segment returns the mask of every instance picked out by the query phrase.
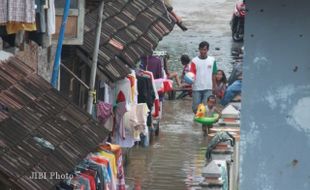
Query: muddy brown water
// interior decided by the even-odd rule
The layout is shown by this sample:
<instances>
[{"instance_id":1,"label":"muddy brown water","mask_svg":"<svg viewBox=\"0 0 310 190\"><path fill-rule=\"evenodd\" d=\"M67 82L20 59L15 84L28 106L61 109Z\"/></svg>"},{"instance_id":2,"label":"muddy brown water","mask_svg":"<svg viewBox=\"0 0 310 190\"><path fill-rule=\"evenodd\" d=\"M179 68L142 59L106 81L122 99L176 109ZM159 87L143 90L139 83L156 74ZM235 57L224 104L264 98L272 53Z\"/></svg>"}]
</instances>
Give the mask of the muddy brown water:
<instances>
[{"instance_id":1,"label":"muddy brown water","mask_svg":"<svg viewBox=\"0 0 310 190\"><path fill-rule=\"evenodd\" d=\"M193 115L190 108L191 106L191 98L185 98L184 100L166 101L164 105L164 116L160 124L160 132L158 137L154 136L149 147L135 147L130 150L128 166L126 168L126 176L128 184L136 189L185 189L189 189L192 184L198 183L201 179L201 170L205 163L204 155L205 153L207 141L202 135L201 126L193 123Z\"/></svg>"},{"instance_id":2,"label":"muddy brown water","mask_svg":"<svg viewBox=\"0 0 310 190\"><path fill-rule=\"evenodd\" d=\"M160 132L158 137L151 138L150 147L135 147L131 149L128 158L129 162L125 169L126 178L126 182L130 187L130 189L142 190L182 190L189 189L201 180L201 170L205 163L205 153L207 144L207 140L202 136L201 126L193 122L193 114L191 110L191 97L186 97L185 99L172 101L164 100L163 113L163 117L160 123ZM183 20L189 31L183 32L176 26L174 30L160 42L156 50L165 50L170 54L169 65L170 71L176 71L180 73L182 69L179 58L182 54L186 53L192 58L198 54L198 45L201 41L205 40L210 43L210 49L209 54L217 58L218 68L224 70L228 78L235 62L242 61L241 48L243 43L235 43L232 41L229 23L234 7L235 0L174 0L172 2L174 9L183 19Z\"/></svg>"}]
</instances>

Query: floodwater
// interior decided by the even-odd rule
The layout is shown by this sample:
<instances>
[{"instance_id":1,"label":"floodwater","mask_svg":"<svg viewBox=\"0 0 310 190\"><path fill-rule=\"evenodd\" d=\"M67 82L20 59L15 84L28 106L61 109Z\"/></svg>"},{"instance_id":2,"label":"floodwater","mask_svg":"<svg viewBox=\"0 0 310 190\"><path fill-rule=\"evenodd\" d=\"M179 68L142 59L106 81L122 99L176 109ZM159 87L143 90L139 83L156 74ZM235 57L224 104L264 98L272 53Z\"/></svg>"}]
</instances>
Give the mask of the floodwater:
<instances>
[{"instance_id":1,"label":"floodwater","mask_svg":"<svg viewBox=\"0 0 310 190\"><path fill-rule=\"evenodd\" d=\"M187 97L182 100L164 100L163 113L163 117L160 123L160 132L158 137L153 136L149 147L134 147L129 152L128 163L125 170L126 176L126 182L132 189L139 190L179 190L192 189L201 179L201 170L205 163L205 156L207 141L202 135L201 126L193 122L193 114L191 110L191 98ZM235 62L242 61L241 51L242 43L235 43L232 41L229 23L234 8L235 0L174 0L172 2L175 12L183 18L183 22L189 28L185 33L176 26L172 32L161 41L157 49L167 51L170 56L169 64L170 70L181 73L182 67L178 58L183 54L187 54L192 58L198 54L198 44L202 41L208 41L210 45L209 55L214 56L217 60L218 68L224 70L228 78Z\"/></svg>"},{"instance_id":2,"label":"floodwater","mask_svg":"<svg viewBox=\"0 0 310 190\"><path fill-rule=\"evenodd\" d=\"M150 146L146 148L142 147L134 147L130 152L129 161L126 172L127 180L126 182L132 186L135 185L137 189L145 189L152 190L167 189L184 190L194 182L200 180L201 169L205 163L204 158L205 149L207 141L202 137L201 126L192 123L193 115L190 108L191 106L191 99L187 98L185 100L179 101L166 101L164 104L164 116L160 123L161 127L159 136L152 139Z\"/></svg>"}]
</instances>

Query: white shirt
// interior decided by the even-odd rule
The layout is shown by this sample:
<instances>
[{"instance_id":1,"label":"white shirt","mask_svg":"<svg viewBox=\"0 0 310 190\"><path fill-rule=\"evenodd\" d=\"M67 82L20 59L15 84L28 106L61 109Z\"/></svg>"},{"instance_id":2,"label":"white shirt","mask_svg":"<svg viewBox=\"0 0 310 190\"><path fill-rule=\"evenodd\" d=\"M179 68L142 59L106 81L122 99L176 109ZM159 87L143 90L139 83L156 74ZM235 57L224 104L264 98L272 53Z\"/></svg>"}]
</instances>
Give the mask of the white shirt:
<instances>
[{"instance_id":1,"label":"white shirt","mask_svg":"<svg viewBox=\"0 0 310 190\"><path fill-rule=\"evenodd\" d=\"M200 59L197 55L192 61L190 69L195 75L195 79L193 85L192 84L192 89L196 91L201 90L212 90L212 81L213 69L215 61L215 58L210 56L209 56L205 59Z\"/></svg>"}]
</instances>

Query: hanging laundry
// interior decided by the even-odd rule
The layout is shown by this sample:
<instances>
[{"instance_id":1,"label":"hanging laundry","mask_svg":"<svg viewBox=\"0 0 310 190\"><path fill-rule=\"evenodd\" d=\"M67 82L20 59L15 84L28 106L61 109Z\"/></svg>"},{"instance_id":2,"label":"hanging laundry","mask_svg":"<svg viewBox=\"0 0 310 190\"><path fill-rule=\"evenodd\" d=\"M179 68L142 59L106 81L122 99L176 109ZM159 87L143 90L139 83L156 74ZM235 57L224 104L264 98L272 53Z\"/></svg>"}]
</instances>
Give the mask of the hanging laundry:
<instances>
[{"instance_id":1,"label":"hanging laundry","mask_svg":"<svg viewBox=\"0 0 310 190\"><path fill-rule=\"evenodd\" d=\"M0 3L0 24L3 24L8 22L8 3L7 1L9 0L1 0Z\"/></svg>"},{"instance_id":2,"label":"hanging laundry","mask_svg":"<svg viewBox=\"0 0 310 190\"><path fill-rule=\"evenodd\" d=\"M141 103L139 104L132 104L129 111L125 113L123 120L124 122L125 131L126 137L119 142L121 147L130 147L134 146L134 142L141 141L140 136L140 134L145 132L145 128L147 128L147 117L150 110L148 108L146 104L147 103Z\"/></svg>"},{"instance_id":3,"label":"hanging laundry","mask_svg":"<svg viewBox=\"0 0 310 190\"><path fill-rule=\"evenodd\" d=\"M115 124L114 129L113 131L116 142L120 140L120 139L124 139L126 137L125 132L124 124L123 119L124 114L128 111L128 106L127 108L126 102L120 102L119 104L118 102L115 112ZM115 143L118 144L120 143Z\"/></svg>"},{"instance_id":4,"label":"hanging laundry","mask_svg":"<svg viewBox=\"0 0 310 190\"><path fill-rule=\"evenodd\" d=\"M156 98L155 93L153 86L152 81L150 77L137 76L138 82L138 103L146 103L150 111L151 110L152 110L155 98ZM147 122L147 126L151 126L152 124L152 116L151 112L149 112Z\"/></svg>"},{"instance_id":5,"label":"hanging laundry","mask_svg":"<svg viewBox=\"0 0 310 190\"><path fill-rule=\"evenodd\" d=\"M121 90L120 90L117 95L116 102L117 103L121 102L125 102L126 100L126 98L123 91Z\"/></svg>"},{"instance_id":6,"label":"hanging laundry","mask_svg":"<svg viewBox=\"0 0 310 190\"><path fill-rule=\"evenodd\" d=\"M152 79L149 77L137 76L138 82L138 102L141 103L147 103L149 109L151 110L152 107L155 99L156 98L155 93L152 82Z\"/></svg>"},{"instance_id":7,"label":"hanging laundry","mask_svg":"<svg viewBox=\"0 0 310 190\"><path fill-rule=\"evenodd\" d=\"M109 161L108 159L98 153L96 154L90 154L87 158L92 161L101 166L103 170L104 182L104 189L114 189L112 188L113 186L112 181L113 179L112 172Z\"/></svg>"},{"instance_id":8,"label":"hanging laundry","mask_svg":"<svg viewBox=\"0 0 310 190\"><path fill-rule=\"evenodd\" d=\"M140 135L143 134L144 136L148 136L148 128L147 121L150 114L150 111L145 103L141 103L136 106L136 108L137 120L134 126L134 139L140 141Z\"/></svg>"},{"instance_id":9,"label":"hanging laundry","mask_svg":"<svg viewBox=\"0 0 310 190\"><path fill-rule=\"evenodd\" d=\"M146 103L141 103L139 104L131 104L129 105L129 109L127 111L123 116L122 120L123 126L122 126L118 124L116 126L115 139L115 143L120 145L121 147L125 147L129 148L133 147L136 141L140 141L140 134L145 132L145 128L147 128L147 124L146 123L149 112L150 111Z\"/></svg>"},{"instance_id":10,"label":"hanging laundry","mask_svg":"<svg viewBox=\"0 0 310 190\"><path fill-rule=\"evenodd\" d=\"M56 189L59 190L122 190L126 190L125 175L123 165L122 150L120 146L118 145L108 143L104 143L99 145L97 152L88 154L86 158L82 162L78 164L70 174L74 178L70 179L66 179L57 185Z\"/></svg>"},{"instance_id":11,"label":"hanging laundry","mask_svg":"<svg viewBox=\"0 0 310 190\"><path fill-rule=\"evenodd\" d=\"M131 95L130 102L133 103L137 103L137 93L138 95L137 88L137 81L135 71L131 71L133 72L127 76L127 77L130 82L131 91Z\"/></svg>"},{"instance_id":12,"label":"hanging laundry","mask_svg":"<svg viewBox=\"0 0 310 190\"><path fill-rule=\"evenodd\" d=\"M29 31L35 31L37 30L36 25L36 23L20 23L14 22L10 22L6 24L7 35L8 34L12 34L17 33L17 32L22 30Z\"/></svg>"},{"instance_id":13,"label":"hanging laundry","mask_svg":"<svg viewBox=\"0 0 310 190\"><path fill-rule=\"evenodd\" d=\"M4 24L6 25L7 33L10 34L15 33L21 30L29 31L33 31L36 30L36 25L35 20L36 22L35 7L35 0L2 0L0 3L0 24Z\"/></svg>"},{"instance_id":14,"label":"hanging laundry","mask_svg":"<svg viewBox=\"0 0 310 190\"><path fill-rule=\"evenodd\" d=\"M127 78L122 79L124 80L117 81L115 85L116 95L116 101L117 103L122 102L126 102L126 106L128 106L132 101L131 94L132 96L131 87L131 81Z\"/></svg>"},{"instance_id":15,"label":"hanging laundry","mask_svg":"<svg viewBox=\"0 0 310 190\"><path fill-rule=\"evenodd\" d=\"M97 104L97 117L100 123L103 124L104 127L110 131L112 131L113 125L113 116L114 118L113 111L113 105L100 101Z\"/></svg>"},{"instance_id":16,"label":"hanging laundry","mask_svg":"<svg viewBox=\"0 0 310 190\"><path fill-rule=\"evenodd\" d=\"M109 85L105 83L104 86L104 102L107 103L112 104L114 107L115 102L116 104L115 95L115 87L113 86L109 86Z\"/></svg>"},{"instance_id":17,"label":"hanging laundry","mask_svg":"<svg viewBox=\"0 0 310 190\"><path fill-rule=\"evenodd\" d=\"M55 5L54 1L56 0L49 0L49 4L48 4L49 6L47 12L47 33L49 36L53 34L55 34L56 30L56 18Z\"/></svg>"},{"instance_id":18,"label":"hanging laundry","mask_svg":"<svg viewBox=\"0 0 310 190\"><path fill-rule=\"evenodd\" d=\"M103 151L99 151L99 154L109 160L110 165L112 170L112 188L110 189L114 190L116 189L117 173L118 169L117 171L116 157L113 153L106 150L101 150Z\"/></svg>"},{"instance_id":19,"label":"hanging laundry","mask_svg":"<svg viewBox=\"0 0 310 190\"><path fill-rule=\"evenodd\" d=\"M137 104L138 102L138 95L137 82L137 78L136 71L134 70L131 71L133 72L129 75L131 75L135 78L134 82L134 86L132 86L133 98L134 99L133 103Z\"/></svg>"},{"instance_id":20,"label":"hanging laundry","mask_svg":"<svg viewBox=\"0 0 310 190\"><path fill-rule=\"evenodd\" d=\"M117 171L117 190L124 190L126 189L125 182L125 175L123 165L123 160L122 156L123 156L121 147L118 145L107 143L105 145L101 145L99 149L106 150L113 152L116 157Z\"/></svg>"},{"instance_id":21,"label":"hanging laundry","mask_svg":"<svg viewBox=\"0 0 310 190\"><path fill-rule=\"evenodd\" d=\"M125 133L125 137L123 138L118 138L114 140L116 140L116 144L118 144L122 147L126 148L130 148L133 147L135 142L134 137L134 124L136 121L136 115L135 104L131 104L130 107L129 111L124 114L123 120Z\"/></svg>"},{"instance_id":22,"label":"hanging laundry","mask_svg":"<svg viewBox=\"0 0 310 190\"><path fill-rule=\"evenodd\" d=\"M34 23L35 21L35 0L6 0L7 2L7 13L8 17L7 18L7 22L13 22L30 23Z\"/></svg>"}]
</instances>

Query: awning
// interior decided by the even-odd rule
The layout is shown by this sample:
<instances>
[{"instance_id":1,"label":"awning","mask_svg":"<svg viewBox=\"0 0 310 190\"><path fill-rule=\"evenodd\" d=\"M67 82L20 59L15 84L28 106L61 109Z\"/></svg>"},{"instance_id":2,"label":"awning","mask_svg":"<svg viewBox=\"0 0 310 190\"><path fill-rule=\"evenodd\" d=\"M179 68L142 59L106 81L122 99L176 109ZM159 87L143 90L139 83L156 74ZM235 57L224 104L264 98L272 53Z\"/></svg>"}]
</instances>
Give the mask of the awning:
<instances>
[{"instance_id":1,"label":"awning","mask_svg":"<svg viewBox=\"0 0 310 190\"><path fill-rule=\"evenodd\" d=\"M176 20L167 10L162 0L131 0L125 1L121 0L111 1L105 0L104 15L102 26L102 30L100 42L100 47L98 61L98 69L112 82L119 80L123 78L130 73L130 68L135 68L137 62L141 56L147 55L151 55L153 51L163 37L171 32L175 24ZM85 17L84 40L84 45L80 46L81 51L79 52L85 54L82 56L91 59L94 46L97 15L98 9L88 13ZM87 6L95 5L98 1L87 1Z\"/></svg>"},{"instance_id":2,"label":"awning","mask_svg":"<svg viewBox=\"0 0 310 190\"><path fill-rule=\"evenodd\" d=\"M0 167L0 181L7 183L18 188L27 190L34 189L40 190L45 189L52 189L54 185L58 183L61 179L52 178L48 177L40 180L30 179L33 172L52 172L57 172L61 175L71 171L88 153L92 151L107 137L108 133L104 128L99 126L86 112L70 102L41 77L39 76L21 60L11 56L8 61L0 61Z\"/></svg>"}]
</instances>

